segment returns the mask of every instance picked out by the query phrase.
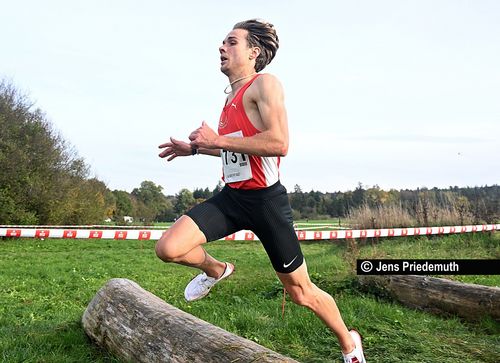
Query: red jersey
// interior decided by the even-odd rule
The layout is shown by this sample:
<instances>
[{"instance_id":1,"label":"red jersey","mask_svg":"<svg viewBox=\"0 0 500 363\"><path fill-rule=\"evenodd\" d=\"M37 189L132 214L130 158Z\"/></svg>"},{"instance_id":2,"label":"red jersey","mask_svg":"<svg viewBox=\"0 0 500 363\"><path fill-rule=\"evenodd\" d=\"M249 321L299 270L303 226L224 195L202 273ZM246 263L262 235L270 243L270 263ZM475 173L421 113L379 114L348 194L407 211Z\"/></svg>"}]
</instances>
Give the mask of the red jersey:
<instances>
[{"instance_id":1,"label":"red jersey","mask_svg":"<svg viewBox=\"0 0 500 363\"><path fill-rule=\"evenodd\" d=\"M280 157L266 157L250 155L223 150L221 150L221 156L223 167L223 180L230 187L238 189L260 189L265 188L274 184L279 180L279 171ZM259 75L259 73L248 82L244 86L240 88L234 98L224 106L220 119L218 129L218 134L230 137L249 137L257 134L261 132L252 125L245 111L243 103L243 95L248 88Z\"/></svg>"}]
</instances>

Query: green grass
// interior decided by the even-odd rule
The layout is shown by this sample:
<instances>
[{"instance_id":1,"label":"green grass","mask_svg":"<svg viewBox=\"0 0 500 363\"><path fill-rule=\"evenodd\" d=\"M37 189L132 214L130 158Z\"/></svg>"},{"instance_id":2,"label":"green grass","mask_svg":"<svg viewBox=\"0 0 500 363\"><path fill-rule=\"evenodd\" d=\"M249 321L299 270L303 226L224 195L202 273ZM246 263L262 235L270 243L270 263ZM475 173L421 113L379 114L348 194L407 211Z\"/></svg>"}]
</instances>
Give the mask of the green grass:
<instances>
[{"instance_id":1,"label":"green grass","mask_svg":"<svg viewBox=\"0 0 500 363\"><path fill-rule=\"evenodd\" d=\"M235 275L216 287L208 297L195 303L186 303L183 299L183 288L196 271L186 267L163 263L154 256L154 241L142 241L26 239L0 241L0 362L119 362L114 358L96 348L87 339L80 322L83 311L97 291L112 277L121 277L131 279L169 303L200 318L303 362L341 362L337 341L323 324L310 311L287 302L285 319L281 318L281 287L259 242L217 241L206 246L210 253L218 258L236 263ZM312 280L334 296L347 325L358 328L363 334L368 362L500 362L499 324L487 319L479 323L466 323L457 318L445 318L414 310L358 290L351 264L357 256L368 257L415 258L419 257L448 258L498 258L500 251L499 235L469 234L429 239L388 239L372 246L369 241L354 248L346 248L344 243L312 242L302 243ZM459 280L499 286L498 276L454 276Z\"/></svg>"}]
</instances>

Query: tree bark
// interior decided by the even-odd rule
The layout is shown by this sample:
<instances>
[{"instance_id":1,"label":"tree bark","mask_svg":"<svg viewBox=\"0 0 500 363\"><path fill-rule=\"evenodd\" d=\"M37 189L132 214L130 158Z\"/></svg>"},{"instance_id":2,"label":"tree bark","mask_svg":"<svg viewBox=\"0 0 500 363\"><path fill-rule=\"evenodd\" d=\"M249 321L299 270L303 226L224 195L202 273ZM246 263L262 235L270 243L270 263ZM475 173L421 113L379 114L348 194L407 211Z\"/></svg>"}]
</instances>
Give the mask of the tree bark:
<instances>
[{"instance_id":1,"label":"tree bark","mask_svg":"<svg viewBox=\"0 0 500 363\"><path fill-rule=\"evenodd\" d=\"M384 276L364 275L359 277L360 283L367 288L389 293L391 297L410 307L421 309L436 313L444 313L456 315L470 321L476 321L485 316L489 316L500 322L500 288L458 282L440 278L415 275L392 275Z\"/></svg>"},{"instance_id":2,"label":"tree bark","mask_svg":"<svg viewBox=\"0 0 500 363\"><path fill-rule=\"evenodd\" d=\"M271 350L212 325L172 306L142 288L135 282L125 279L111 279L99 290L84 312L82 320L84 329L89 337L100 346L126 361L141 362L164 362L215 363L232 362L236 363L253 362L297 362Z\"/></svg>"}]
</instances>

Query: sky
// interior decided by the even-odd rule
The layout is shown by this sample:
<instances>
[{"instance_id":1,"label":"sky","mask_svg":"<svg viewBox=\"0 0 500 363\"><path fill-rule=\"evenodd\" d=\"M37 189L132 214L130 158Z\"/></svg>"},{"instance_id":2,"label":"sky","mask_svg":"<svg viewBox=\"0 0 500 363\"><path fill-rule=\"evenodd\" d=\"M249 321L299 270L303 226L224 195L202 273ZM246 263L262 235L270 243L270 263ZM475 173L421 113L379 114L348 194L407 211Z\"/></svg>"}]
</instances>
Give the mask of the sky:
<instances>
[{"instance_id":1,"label":"sky","mask_svg":"<svg viewBox=\"0 0 500 363\"><path fill-rule=\"evenodd\" d=\"M215 188L221 176L220 159L208 156L183 157L168 163L158 157L158 145L173 137L183 140L204 121L216 129L225 96L223 91L229 81L220 71L219 46L234 24L242 20L260 18L275 24L280 40L280 48L273 62L263 71L278 76L284 88L290 133L289 153L281 162L281 181L290 191L298 184L303 191L331 192L353 190L361 182L365 187L378 186L386 190L500 184L500 2L476 0L354 1L199 0L167 1L96 0L76 1L0 0L0 78L9 81L39 107L63 137L91 167L91 173L112 189L131 191L147 179L162 186L165 194L174 195L184 188Z\"/></svg>"}]
</instances>

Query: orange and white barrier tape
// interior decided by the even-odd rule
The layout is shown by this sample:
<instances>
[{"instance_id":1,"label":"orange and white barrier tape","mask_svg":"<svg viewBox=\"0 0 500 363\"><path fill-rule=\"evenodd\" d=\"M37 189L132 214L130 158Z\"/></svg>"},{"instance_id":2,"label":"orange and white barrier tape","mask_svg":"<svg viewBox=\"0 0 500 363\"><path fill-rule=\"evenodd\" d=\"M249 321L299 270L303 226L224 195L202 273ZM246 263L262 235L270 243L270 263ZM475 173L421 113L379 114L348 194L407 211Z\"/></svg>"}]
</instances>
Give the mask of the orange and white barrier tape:
<instances>
[{"instance_id":1,"label":"orange and white barrier tape","mask_svg":"<svg viewBox=\"0 0 500 363\"><path fill-rule=\"evenodd\" d=\"M52 225L0 225L0 230L1 228L12 229L21 229L25 228L32 229L32 228L39 229L80 229L87 230L91 229L98 230L104 230L108 229L121 230L125 229L128 230L136 230L140 229L145 230L165 230L169 228L168 226L149 226L127 225L60 225L56 226Z\"/></svg>"},{"instance_id":2,"label":"orange and white barrier tape","mask_svg":"<svg viewBox=\"0 0 500 363\"><path fill-rule=\"evenodd\" d=\"M312 231L300 230L296 231L299 240L321 240L354 239L417 236L455 234L477 232L484 232L500 230L500 224L489 224L485 225L452 226L432 227L422 227L400 228L355 230ZM52 227L54 228L14 228L8 227L4 229L3 225L0 229L0 237L35 238L100 239L131 240L156 240L160 238L164 230L147 230L95 229L71 229ZM258 237L251 231L243 230L227 236L220 240L258 240Z\"/></svg>"}]
</instances>

